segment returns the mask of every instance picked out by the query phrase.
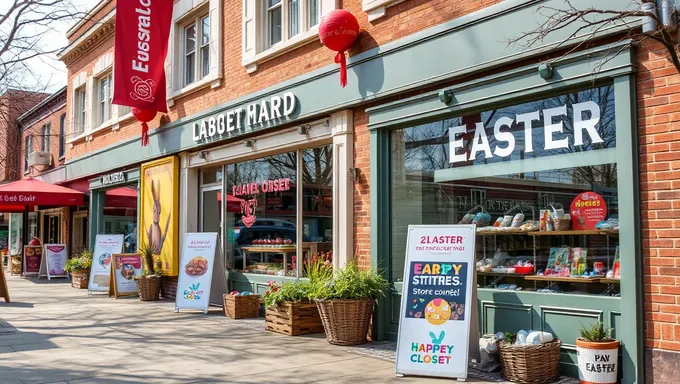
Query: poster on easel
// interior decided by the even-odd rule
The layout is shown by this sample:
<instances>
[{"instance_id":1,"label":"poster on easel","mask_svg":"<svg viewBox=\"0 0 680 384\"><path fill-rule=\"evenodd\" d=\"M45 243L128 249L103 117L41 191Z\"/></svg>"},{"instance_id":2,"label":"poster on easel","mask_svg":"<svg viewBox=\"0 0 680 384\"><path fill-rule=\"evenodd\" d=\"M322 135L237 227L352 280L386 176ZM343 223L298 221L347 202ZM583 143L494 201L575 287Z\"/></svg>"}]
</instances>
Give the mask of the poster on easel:
<instances>
[{"instance_id":1,"label":"poster on easel","mask_svg":"<svg viewBox=\"0 0 680 384\"><path fill-rule=\"evenodd\" d=\"M468 374L468 362L478 336L472 323L476 321L476 305L474 280L475 274L475 225L411 225L408 229L404 283L400 313L396 360L396 374L454 378L465 380ZM471 333L474 340L470 341Z\"/></svg>"},{"instance_id":2,"label":"poster on easel","mask_svg":"<svg viewBox=\"0 0 680 384\"><path fill-rule=\"evenodd\" d=\"M95 292L108 292L110 287L110 282L112 255L122 253L124 240L124 235L104 235L100 234L96 236L93 254L93 258L88 287L88 294Z\"/></svg>"},{"instance_id":3,"label":"poster on easel","mask_svg":"<svg viewBox=\"0 0 680 384\"><path fill-rule=\"evenodd\" d=\"M4 269L0 267L0 298L4 298L4 301L8 303L10 302L10 298L6 279Z\"/></svg>"},{"instance_id":4,"label":"poster on easel","mask_svg":"<svg viewBox=\"0 0 680 384\"><path fill-rule=\"evenodd\" d=\"M179 312L180 309L191 309L200 310L207 314L210 304L223 306L223 295L228 291L224 265L219 248L217 233L187 233L184 240L181 258L177 291L176 295L175 312Z\"/></svg>"},{"instance_id":5,"label":"poster on easel","mask_svg":"<svg viewBox=\"0 0 680 384\"><path fill-rule=\"evenodd\" d=\"M43 250L41 246L32 246L24 246L23 269L23 276L38 276L43 262Z\"/></svg>"},{"instance_id":6,"label":"poster on easel","mask_svg":"<svg viewBox=\"0 0 680 384\"><path fill-rule=\"evenodd\" d=\"M142 258L141 254L119 254L112 256L111 279L109 294L117 299L124 296L138 296L136 279L141 278L143 273L142 262Z\"/></svg>"},{"instance_id":7,"label":"poster on easel","mask_svg":"<svg viewBox=\"0 0 680 384\"><path fill-rule=\"evenodd\" d=\"M46 244L44 247L43 257L46 275L48 279L60 277L68 278L68 274L65 270L65 265L68 259L68 254L66 245L62 244Z\"/></svg>"}]
</instances>

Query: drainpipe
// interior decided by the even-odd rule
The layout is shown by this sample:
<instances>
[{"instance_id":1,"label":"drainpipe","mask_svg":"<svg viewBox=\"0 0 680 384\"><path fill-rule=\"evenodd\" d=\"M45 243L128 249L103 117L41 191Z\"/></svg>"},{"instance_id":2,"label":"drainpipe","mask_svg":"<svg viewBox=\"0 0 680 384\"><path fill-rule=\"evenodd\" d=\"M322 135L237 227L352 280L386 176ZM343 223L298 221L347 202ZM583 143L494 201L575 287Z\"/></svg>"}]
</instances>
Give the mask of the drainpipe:
<instances>
[{"instance_id":1,"label":"drainpipe","mask_svg":"<svg viewBox=\"0 0 680 384\"><path fill-rule=\"evenodd\" d=\"M674 4L675 0L657 0L658 6L658 14L661 21L664 27L670 27L675 25L675 12L674 14L676 4Z\"/></svg>"},{"instance_id":2,"label":"drainpipe","mask_svg":"<svg viewBox=\"0 0 680 384\"><path fill-rule=\"evenodd\" d=\"M642 33L653 33L656 29L656 22L654 18L650 16L642 16ZM652 2L646 2L641 4L641 11L650 14L656 14L656 4Z\"/></svg>"}]
</instances>

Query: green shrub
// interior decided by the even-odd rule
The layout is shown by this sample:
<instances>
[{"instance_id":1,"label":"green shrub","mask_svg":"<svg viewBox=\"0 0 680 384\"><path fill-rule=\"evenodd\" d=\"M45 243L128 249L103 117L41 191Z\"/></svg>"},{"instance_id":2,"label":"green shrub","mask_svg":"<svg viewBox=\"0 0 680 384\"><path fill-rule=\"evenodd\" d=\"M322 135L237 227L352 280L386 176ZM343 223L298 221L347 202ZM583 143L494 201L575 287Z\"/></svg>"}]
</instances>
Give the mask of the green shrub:
<instances>
[{"instance_id":1,"label":"green shrub","mask_svg":"<svg viewBox=\"0 0 680 384\"><path fill-rule=\"evenodd\" d=\"M93 252L87 249L86 249L82 251L81 250L81 254L68 260L65 265L65 271L70 272L82 270L89 270L92 265L93 256Z\"/></svg>"},{"instance_id":2,"label":"green shrub","mask_svg":"<svg viewBox=\"0 0 680 384\"><path fill-rule=\"evenodd\" d=\"M586 341L591 342L605 342L613 340L611 336L613 328L605 329L603 323L598 321L598 322L592 324L587 329L583 324L580 333L580 338Z\"/></svg>"},{"instance_id":3,"label":"green shrub","mask_svg":"<svg viewBox=\"0 0 680 384\"><path fill-rule=\"evenodd\" d=\"M292 282L287 281L279 285L272 281L268 282L268 289L265 293L263 299L265 307L272 307L286 301L295 302L303 301L308 299L310 287L310 281L299 280L298 281Z\"/></svg>"},{"instance_id":4,"label":"green shrub","mask_svg":"<svg viewBox=\"0 0 680 384\"><path fill-rule=\"evenodd\" d=\"M376 269L364 270L359 270L357 263L352 263L340 270L334 275L328 276L311 281L310 299L367 299L376 300L384 295L389 286L388 282Z\"/></svg>"}]
</instances>

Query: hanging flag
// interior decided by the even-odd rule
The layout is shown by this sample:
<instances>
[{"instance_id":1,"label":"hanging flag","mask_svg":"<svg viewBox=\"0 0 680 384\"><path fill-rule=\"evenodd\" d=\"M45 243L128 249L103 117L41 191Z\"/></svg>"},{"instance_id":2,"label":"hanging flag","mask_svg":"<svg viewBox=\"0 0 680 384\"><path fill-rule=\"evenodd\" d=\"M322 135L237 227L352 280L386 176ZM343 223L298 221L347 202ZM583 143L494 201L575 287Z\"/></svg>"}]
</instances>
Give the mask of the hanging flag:
<instances>
[{"instance_id":1,"label":"hanging flag","mask_svg":"<svg viewBox=\"0 0 680 384\"><path fill-rule=\"evenodd\" d=\"M121 105L162 112L167 112L165 76L164 65L168 48L168 43L172 19L173 0L126 0L117 2L116 11L114 85L113 104Z\"/></svg>"}]
</instances>

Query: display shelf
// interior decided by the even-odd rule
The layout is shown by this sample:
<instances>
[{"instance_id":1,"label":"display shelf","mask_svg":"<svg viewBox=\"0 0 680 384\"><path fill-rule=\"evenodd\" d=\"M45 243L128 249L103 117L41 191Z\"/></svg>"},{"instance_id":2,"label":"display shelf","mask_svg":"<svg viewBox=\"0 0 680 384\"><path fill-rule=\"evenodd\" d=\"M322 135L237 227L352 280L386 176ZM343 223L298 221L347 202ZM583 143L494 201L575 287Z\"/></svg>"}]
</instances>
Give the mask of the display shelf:
<instances>
[{"instance_id":1,"label":"display shelf","mask_svg":"<svg viewBox=\"0 0 680 384\"><path fill-rule=\"evenodd\" d=\"M570 277L550 276L530 275L526 275L524 280L539 281L566 282L575 283L595 283L600 282L601 279L598 277L592 278Z\"/></svg>"},{"instance_id":2,"label":"display shelf","mask_svg":"<svg viewBox=\"0 0 680 384\"><path fill-rule=\"evenodd\" d=\"M500 235L526 235L532 232L519 230L513 231L505 230L503 231L477 231L477 235L483 236Z\"/></svg>"},{"instance_id":3,"label":"display shelf","mask_svg":"<svg viewBox=\"0 0 680 384\"><path fill-rule=\"evenodd\" d=\"M499 276L518 277L523 277L528 275L519 274L517 273L513 273L493 272L481 272L477 271L477 274L483 276Z\"/></svg>"},{"instance_id":4,"label":"display shelf","mask_svg":"<svg viewBox=\"0 0 680 384\"><path fill-rule=\"evenodd\" d=\"M528 235L533 236L567 236L590 235L618 235L618 231L614 230L599 230L580 230L558 231L545 231L529 232Z\"/></svg>"},{"instance_id":5,"label":"display shelf","mask_svg":"<svg viewBox=\"0 0 680 384\"><path fill-rule=\"evenodd\" d=\"M601 283L610 284L620 284L620 279L616 279L612 278L613 279L605 278L601 278L599 282Z\"/></svg>"}]
</instances>

